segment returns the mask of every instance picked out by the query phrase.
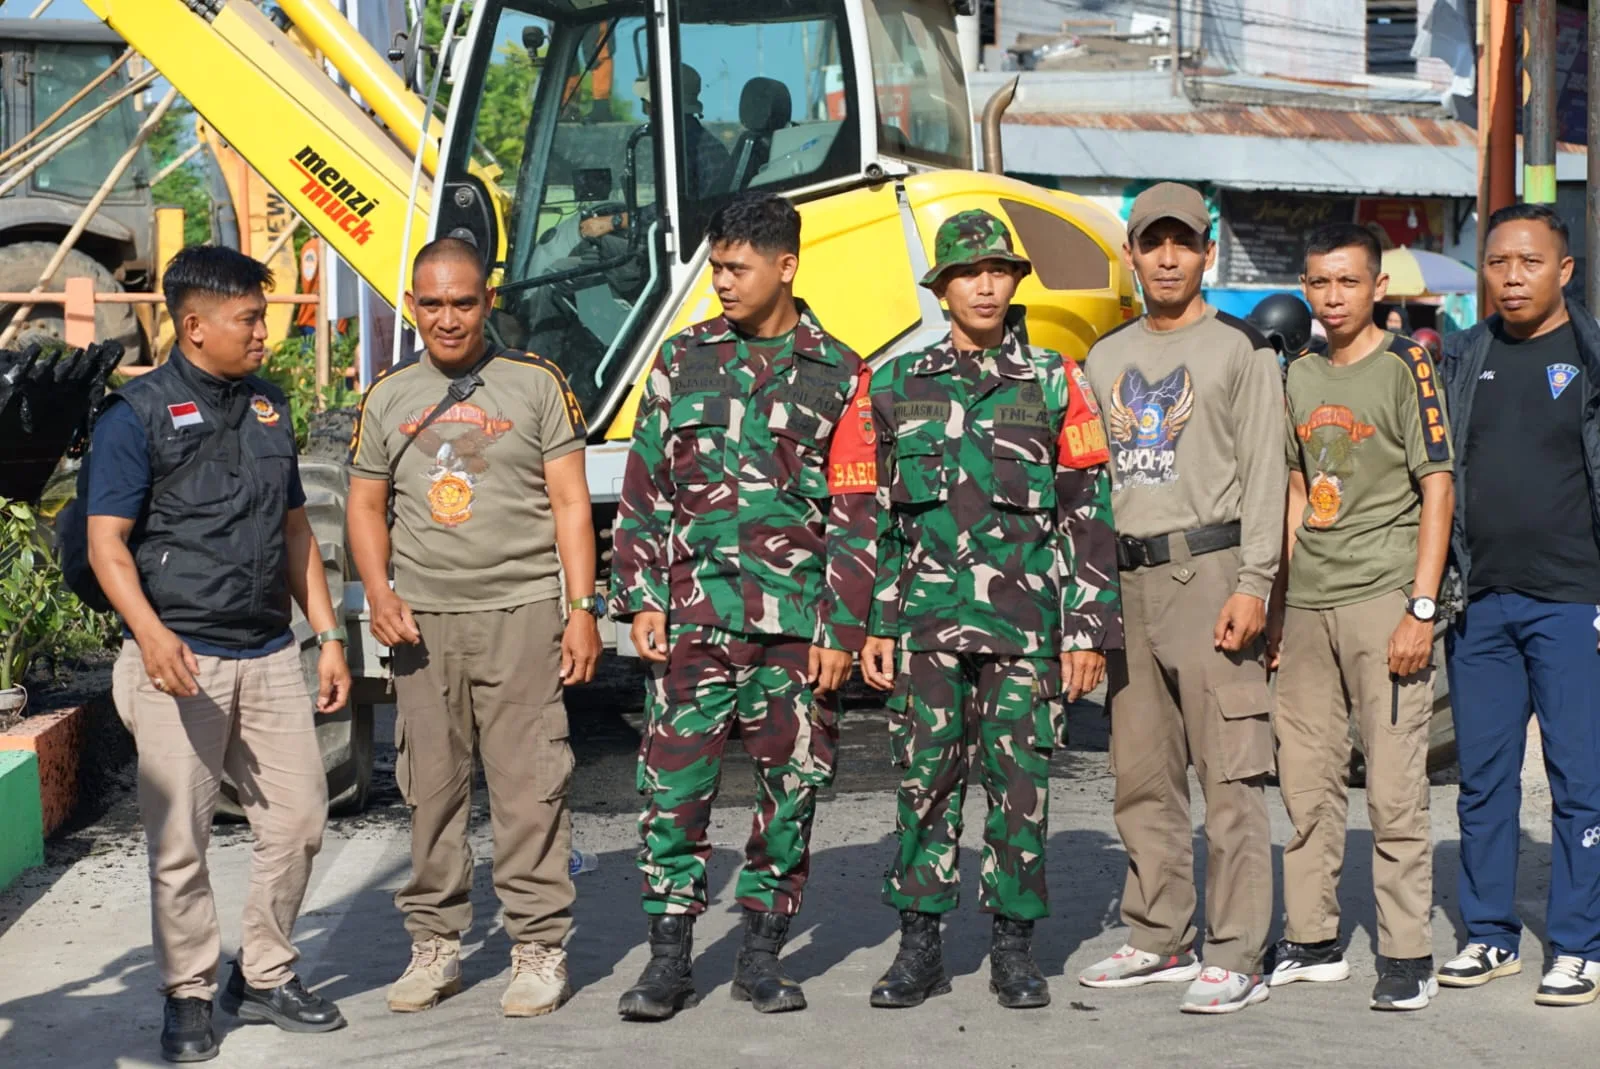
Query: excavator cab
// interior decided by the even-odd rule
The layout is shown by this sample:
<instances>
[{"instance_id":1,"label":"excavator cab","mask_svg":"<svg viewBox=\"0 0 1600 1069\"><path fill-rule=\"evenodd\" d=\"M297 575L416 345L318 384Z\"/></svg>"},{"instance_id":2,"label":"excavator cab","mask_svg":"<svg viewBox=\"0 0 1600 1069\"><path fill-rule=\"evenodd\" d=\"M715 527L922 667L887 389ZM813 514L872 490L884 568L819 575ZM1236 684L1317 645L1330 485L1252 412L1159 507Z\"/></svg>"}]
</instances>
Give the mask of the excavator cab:
<instances>
[{"instance_id":1,"label":"excavator cab","mask_svg":"<svg viewBox=\"0 0 1600 1069\"><path fill-rule=\"evenodd\" d=\"M636 376L638 345L676 311L668 296L686 285L712 212L745 189L781 192L801 200L925 168L971 166L971 119L948 0L689 0L668 4L662 21L646 0L487 0L475 14L466 64L453 98L434 232L470 237L482 250L505 249L494 266L499 297L491 328L502 344L542 353L560 364L593 426L613 412ZM495 214L480 206L502 203L505 235L496 232Z\"/></svg>"}]
</instances>

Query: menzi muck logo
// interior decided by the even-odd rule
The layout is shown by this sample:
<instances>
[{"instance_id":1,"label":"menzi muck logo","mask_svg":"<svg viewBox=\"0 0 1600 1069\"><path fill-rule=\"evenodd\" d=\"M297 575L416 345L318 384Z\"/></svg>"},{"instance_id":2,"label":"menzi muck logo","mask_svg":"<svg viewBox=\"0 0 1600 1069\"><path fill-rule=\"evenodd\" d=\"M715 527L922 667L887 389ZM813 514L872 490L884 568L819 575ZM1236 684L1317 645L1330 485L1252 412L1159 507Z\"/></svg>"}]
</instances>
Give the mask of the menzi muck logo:
<instances>
[{"instance_id":1,"label":"menzi muck logo","mask_svg":"<svg viewBox=\"0 0 1600 1069\"><path fill-rule=\"evenodd\" d=\"M308 145L292 158L291 163L307 179L300 192L360 245L366 244L373 232L366 218L378 202L363 193Z\"/></svg>"}]
</instances>

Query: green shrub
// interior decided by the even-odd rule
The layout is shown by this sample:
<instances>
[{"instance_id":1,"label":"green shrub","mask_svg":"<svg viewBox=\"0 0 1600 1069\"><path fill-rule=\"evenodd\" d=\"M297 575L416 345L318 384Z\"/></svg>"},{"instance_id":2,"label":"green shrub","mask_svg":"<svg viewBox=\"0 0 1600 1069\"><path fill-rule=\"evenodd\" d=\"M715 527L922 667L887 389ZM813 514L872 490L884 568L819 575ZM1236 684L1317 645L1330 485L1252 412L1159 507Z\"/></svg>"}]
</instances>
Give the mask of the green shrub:
<instances>
[{"instance_id":1,"label":"green shrub","mask_svg":"<svg viewBox=\"0 0 1600 1069\"><path fill-rule=\"evenodd\" d=\"M309 419L317 409L314 338L296 337L284 341L274 349L261 370L261 376L284 391L289 400L297 445L303 449L306 444ZM352 407L359 403L361 393L351 387L345 374L354 366L357 340L354 330L333 335L330 346L330 381L322 395L323 407L330 409Z\"/></svg>"},{"instance_id":2,"label":"green shrub","mask_svg":"<svg viewBox=\"0 0 1600 1069\"><path fill-rule=\"evenodd\" d=\"M62 575L33 511L26 504L0 498L0 690L20 684L35 656L75 657L104 646L116 633L115 616L90 612L64 585Z\"/></svg>"}]
</instances>

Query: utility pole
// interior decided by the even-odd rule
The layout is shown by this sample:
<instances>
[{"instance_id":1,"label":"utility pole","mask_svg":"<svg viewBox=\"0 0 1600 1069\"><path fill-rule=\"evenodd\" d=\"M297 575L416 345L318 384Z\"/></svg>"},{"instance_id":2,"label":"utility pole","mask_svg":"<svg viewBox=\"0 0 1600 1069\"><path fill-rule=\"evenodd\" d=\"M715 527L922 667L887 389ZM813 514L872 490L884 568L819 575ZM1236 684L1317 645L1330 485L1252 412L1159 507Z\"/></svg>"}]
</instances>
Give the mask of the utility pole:
<instances>
[{"instance_id":1,"label":"utility pole","mask_svg":"<svg viewBox=\"0 0 1600 1069\"><path fill-rule=\"evenodd\" d=\"M1523 200L1528 203L1553 205L1556 201L1556 82L1555 53L1557 41L1556 0L1526 0L1523 4L1524 129L1524 157Z\"/></svg>"},{"instance_id":2,"label":"utility pole","mask_svg":"<svg viewBox=\"0 0 1600 1069\"><path fill-rule=\"evenodd\" d=\"M1591 2L1588 6L1587 42L1588 47L1587 100L1587 132L1588 144L1585 267L1586 304L1592 314L1600 314L1600 4Z\"/></svg>"},{"instance_id":3,"label":"utility pole","mask_svg":"<svg viewBox=\"0 0 1600 1069\"><path fill-rule=\"evenodd\" d=\"M1493 212L1514 202L1516 183L1516 109L1514 31L1510 0L1485 0L1479 7L1479 75L1478 79L1479 189L1477 212L1477 263L1482 264L1489 217ZM1479 271L1478 313L1481 319L1487 314L1487 293Z\"/></svg>"}]
</instances>

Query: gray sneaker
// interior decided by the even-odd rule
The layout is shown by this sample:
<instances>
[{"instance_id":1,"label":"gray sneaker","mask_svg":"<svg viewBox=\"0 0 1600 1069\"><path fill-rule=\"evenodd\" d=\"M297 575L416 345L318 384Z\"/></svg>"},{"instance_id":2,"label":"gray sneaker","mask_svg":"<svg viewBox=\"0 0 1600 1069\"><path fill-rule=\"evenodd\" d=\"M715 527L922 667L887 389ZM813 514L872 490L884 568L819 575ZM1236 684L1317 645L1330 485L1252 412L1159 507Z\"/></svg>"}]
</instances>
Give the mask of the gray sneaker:
<instances>
[{"instance_id":1,"label":"gray sneaker","mask_svg":"<svg viewBox=\"0 0 1600 1069\"><path fill-rule=\"evenodd\" d=\"M1201 965L1191 949L1172 955L1159 955L1138 950L1130 945L1125 944L1111 956L1092 965L1079 975L1079 983L1087 987L1111 989L1132 987L1161 982L1190 982L1200 975Z\"/></svg>"},{"instance_id":2,"label":"gray sneaker","mask_svg":"<svg viewBox=\"0 0 1600 1069\"><path fill-rule=\"evenodd\" d=\"M1268 998L1271 989L1262 975L1237 973L1215 966L1205 968L1190 986L1180 1006L1180 1010L1187 1013L1220 1014L1232 1013Z\"/></svg>"}]
</instances>

